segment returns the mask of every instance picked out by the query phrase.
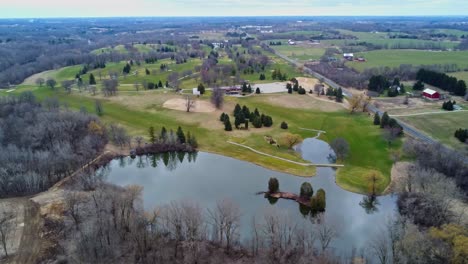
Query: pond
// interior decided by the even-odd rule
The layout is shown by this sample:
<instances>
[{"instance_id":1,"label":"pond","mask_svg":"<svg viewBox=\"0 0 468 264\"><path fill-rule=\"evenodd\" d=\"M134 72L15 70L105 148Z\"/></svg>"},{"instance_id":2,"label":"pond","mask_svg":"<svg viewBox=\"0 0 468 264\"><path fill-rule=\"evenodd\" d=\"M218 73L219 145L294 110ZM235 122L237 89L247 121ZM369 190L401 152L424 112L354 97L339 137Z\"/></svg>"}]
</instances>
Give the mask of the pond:
<instances>
[{"instance_id":1,"label":"pond","mask_svg":"<svg viewBox=\"0 0 468 264\"><path fill-rule=\"evenodd\" d=\"M396 197L390 195L378 197L378 206L365 209L361 205L366 196L346 191L336 185L334 168L317 168L317 175L309 178L304 178L269 170L250 163L219 155L200 152L196 154L186 154L176 153L153 156L141 156L133 159L129 157L113 160L105 169L107 181L120 186L133 185L143 185L143 201L145 209L150 210L175 200L189 199L196 202L204 208L213 208L216 202L225 198L231 199L240 206L242 213L242 229L241 236L248 236L251 218L267 208L272 207L276 210L284 210L294 217L304 217L299 210L299 205L294 201L281 199L272 204L261 195L255 195L260 191L266 191L269 178L274 176L279 180L280 190L299 194L301 184L306 181L311 183L315 193L320 187L326 191L326 205L325 218L330 219L339 224L339 237L333 242L332 247L342 254L350 254L352 248L359 249L368 246L368 242L383 226L389 217L395 212L396 204ZM318 163L329 163L328 156L332 153L327 143L320 140L311 138L304 141L296 150L300 152L305 160Z\"/></svg>"}]
</instances>

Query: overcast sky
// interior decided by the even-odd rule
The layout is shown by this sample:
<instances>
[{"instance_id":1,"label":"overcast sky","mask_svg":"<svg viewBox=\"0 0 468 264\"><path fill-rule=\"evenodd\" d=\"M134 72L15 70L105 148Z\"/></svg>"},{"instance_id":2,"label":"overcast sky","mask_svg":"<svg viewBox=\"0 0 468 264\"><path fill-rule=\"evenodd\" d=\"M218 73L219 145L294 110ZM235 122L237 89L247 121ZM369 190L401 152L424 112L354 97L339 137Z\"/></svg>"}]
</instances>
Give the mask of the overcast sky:
<instances>
[{"instance_id":1,"label":"overcast sky","mask_svg":"<svg viewBox=\"0 0 468 264\"><path fill-rule=\"evenodd\" d=\"M399 16L416 15L420 16L447 15L468 15L468 5L467 0L289 0L187 0L0 0L0 18L13 18L24 17L28 18L49 17L101 17L124 16L289 16L293 15L304 16L356 16L360 15L375 16Z\"/></svg>"}]
</instances>

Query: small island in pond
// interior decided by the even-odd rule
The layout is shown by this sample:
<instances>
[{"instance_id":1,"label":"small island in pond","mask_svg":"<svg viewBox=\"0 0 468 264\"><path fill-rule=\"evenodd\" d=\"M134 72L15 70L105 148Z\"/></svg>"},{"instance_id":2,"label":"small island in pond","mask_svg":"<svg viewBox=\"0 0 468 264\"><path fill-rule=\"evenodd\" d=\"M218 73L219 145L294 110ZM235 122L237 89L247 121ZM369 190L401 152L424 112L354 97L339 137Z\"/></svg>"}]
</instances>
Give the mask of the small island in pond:
<instances>
[{"instance_id":1,"label":"small island in pond","mask_svg":"<svg viewBox=\"0 0 468 264\"><path fill-rule=\"evenodd\" d=\"M294 200L302 206L307 208L314 214L325 211L326 205L326 195L324 189L319 189L314 196L312 185L308 182L304 182L301 186L299 195L289 192L284 192L280 191L279 186L279 181L275 178L270 178L268 185L268 192L259 192L256 194L264 194L265 198L276 200L279 199L283 199Z\"/></svg>"}]
</instances>

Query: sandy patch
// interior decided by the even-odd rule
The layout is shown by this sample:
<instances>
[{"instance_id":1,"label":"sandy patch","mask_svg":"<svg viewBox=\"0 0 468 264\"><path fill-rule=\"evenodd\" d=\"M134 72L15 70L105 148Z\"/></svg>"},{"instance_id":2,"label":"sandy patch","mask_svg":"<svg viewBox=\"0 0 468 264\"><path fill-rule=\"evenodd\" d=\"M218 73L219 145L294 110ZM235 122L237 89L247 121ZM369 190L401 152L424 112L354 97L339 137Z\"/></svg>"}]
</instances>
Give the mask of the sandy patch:
<instances>
[{"instance_id":1,"label":"sandy patch","mask_svg":"<svg viewBox=\"0 0 468 264\"><path fill-rule=\"evenodd\" d=\"M312 89L313 90L315 85L318 84L319 84L319 80L315 79L315 78L297 77L296 78L298 81L300 86L301 86L308 91L308 90Z\"/></svg>"},{"instance_id":2,"label":"sandy patch","mask_svg":"<svg viewBox=\"0 0 468 264\"><path fill-rule=\"evenodd\" d=\"M175 98L174 99L170 99L165 102L164 101L163 107L169 109L182 111L186 111L186 105L187 99ZM205 101L195 100L195 101L194 105L190 111L193 112L197 112L204 113L213 112L217 109L209 102Z\"/></svg>"}]
</instances>

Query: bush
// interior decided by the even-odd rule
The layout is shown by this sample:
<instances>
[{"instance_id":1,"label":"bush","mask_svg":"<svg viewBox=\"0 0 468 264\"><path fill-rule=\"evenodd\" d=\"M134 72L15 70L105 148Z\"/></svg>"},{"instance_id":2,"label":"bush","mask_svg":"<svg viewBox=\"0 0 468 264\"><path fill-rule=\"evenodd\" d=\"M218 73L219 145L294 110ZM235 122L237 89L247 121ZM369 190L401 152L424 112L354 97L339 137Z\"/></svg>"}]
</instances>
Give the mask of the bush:
<instances>
[{"instance_id":1,"label":"bush","mask_svg":"<svg viewBox=\"0 0 468 264\"><path fill-rule=\"evenodd\" d=\"M252 121L253 126L256 128L261 128L262 126L262 122L260 117L256 115L255 115Z\"/></svg>"},{"instance_id":2,"label":"bush","mask_svg":"<svg viewBox=\"0 0 468 264\"><path fill-rule=\"evenodd\" d=\"M279 183L277 179L278 178L270 178L268 184L268 192L271 193L275 193L279 191Z\"/></svg>"},{"instance_id":3,"label":"bush","mask_svg":"<svg viewBox=\"0 0 468 264\"><path fill-rule=\"evenodd\" d=\"M284 122L282 122L280 127L283 129L288 129L288 124L287 123L283 121Z\"/></svg>"},{"instance_id":4,"label":"bush","mask_svg":"<svg viewBox=\"0 0 468 264\"><path fill-rule=\"evenodd\" d=\"M374 118L373 124L376 125L380 125L380 117L378 113L375 113Z\"/></svg>"},{"instance_id":5,"label":"bush","mask_svg":"<svg viewBox=\"0 0 468 264\"><path fill-rule=\"evenodd\" d=\"M325 211L326 205L326 195L324 190L323 189L319 189L316 194L316 195L311 198L310 203L311 209L313 213L321 212Z\"/></svg>"},{"instance_id":6,"label":"bush","mask_svg":"<svg viewBox=\"0 0 468 264\"><path fill-rule=\"evenodd\" d=\"M456 130L454 136L460 141L464 143L468 138L468 129L463 129L459 128L461 129Z\"/></svg>"},{"instance_id":7,"label":"bush","mask_svg":"<svg viewBox=\"0 0 468 264\"><path fill-rule=\"evenodd\" d=\"M300 189L300 194L301 198L308 199L310 199L312 197L313 193L313 189L311 184L307 182L303 182Z\"/></svg>"}]
</instances>

